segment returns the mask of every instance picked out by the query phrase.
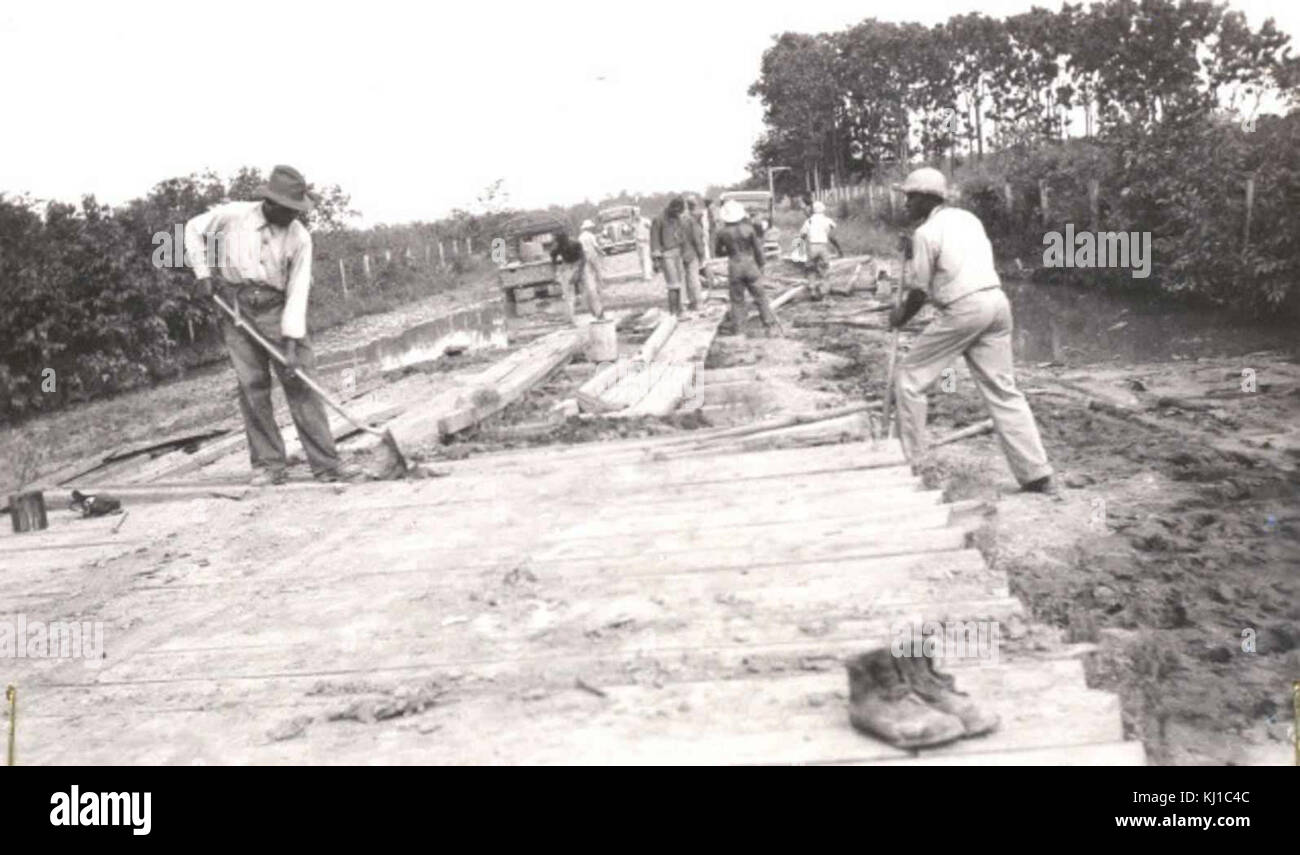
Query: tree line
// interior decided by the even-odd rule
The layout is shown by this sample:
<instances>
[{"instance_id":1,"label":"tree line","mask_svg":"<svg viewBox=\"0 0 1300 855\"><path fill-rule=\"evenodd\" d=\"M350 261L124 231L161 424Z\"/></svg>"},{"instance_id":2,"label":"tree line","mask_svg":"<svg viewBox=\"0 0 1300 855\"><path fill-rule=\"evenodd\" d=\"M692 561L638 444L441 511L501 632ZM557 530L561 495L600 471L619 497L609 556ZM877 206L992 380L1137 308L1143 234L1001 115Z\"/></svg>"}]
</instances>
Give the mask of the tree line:
<instances>
[{"instance_id":1,"label":"tree line","mask_svg":"<svg viewBox=\"0 0 1300 855\"><path fill-rule=\"evenodd\" d=\"M1118 0L1088 5L1066 3L1058 12L1039 8L998 20L974 11L932 26L868 19L836 33L783 33L763 54L759 76L749 91L764 104L765 131L754 146L753 172L774 164L793 168L776 176L784 193L795 193L871 179L883 168L918 155L928 160L982 158L992 150L1045 145L1072 137L1103 137L1118 129L1151 129L1221 110L1250 115L1270 93L1293 94L1300 79L1300 61L1290 55L1289 39L1270 19L1252 30L1243 14L1207 0Z\"/></svg>"}]
</instances>

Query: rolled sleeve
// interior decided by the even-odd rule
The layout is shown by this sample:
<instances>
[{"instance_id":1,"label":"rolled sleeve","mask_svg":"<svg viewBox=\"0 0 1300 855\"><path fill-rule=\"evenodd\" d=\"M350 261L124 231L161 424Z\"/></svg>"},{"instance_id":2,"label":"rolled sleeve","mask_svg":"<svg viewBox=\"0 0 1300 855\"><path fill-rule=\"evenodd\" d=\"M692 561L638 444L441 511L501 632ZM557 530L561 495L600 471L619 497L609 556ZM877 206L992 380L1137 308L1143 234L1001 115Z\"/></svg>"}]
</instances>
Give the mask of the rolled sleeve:
<instances>
[{"instance_id":1,"label":"rolled sleeve","mask_svg":"<svg viewBox=\"0 0 1300 855\"><path fill-rule=\"evenodd\" d=\"M185 260L192 268L197 279L205 279L211 275L211 267L208 262L207 253L207 236L214 222L215 211L207 211L187 221L184 231L184 242Z\"/></svg>"},{"instance_id":2,"label":"rolled sleeve","mask_svg":"<svg viewBox=\"0 0 1300 855\"><path fill-rule=\"evenodd\" d=\"M296 246L290 263L286 286L285 308L282 315L281 334L286 338L301 339L306 336L308 301L311 283L312 253L313 248L310 233L299 223L295 222Z\"/></svg>"}]
</instances>

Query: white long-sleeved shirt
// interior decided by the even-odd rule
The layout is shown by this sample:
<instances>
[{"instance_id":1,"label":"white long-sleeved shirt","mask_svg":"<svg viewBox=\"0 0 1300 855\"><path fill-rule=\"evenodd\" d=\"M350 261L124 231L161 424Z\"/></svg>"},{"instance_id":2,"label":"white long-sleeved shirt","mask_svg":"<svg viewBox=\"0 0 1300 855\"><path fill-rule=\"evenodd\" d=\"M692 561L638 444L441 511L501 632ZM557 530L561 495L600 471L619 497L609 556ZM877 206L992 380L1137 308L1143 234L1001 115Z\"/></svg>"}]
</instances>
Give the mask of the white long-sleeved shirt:
<instances>
[{"instance_id":1,"label":"white long-sleeved shirt","mask_svg":"<svg viewBox=\"0 0 1300 855\"><path fill-rule=\"evenodd\" d=\"M908 267L910 287L927 290L929 299L941 308L970 293L1002 285L995 267L992 247L980 220L969 211L940 205L934 209L913 235L913 257Z\"/></svg>"},{"instance_id":2,"label":"white long-sleeved shirt","mask_svg":"<svg viewBox=\"0 0 1300 855\"><path fill-rule=\"evenodd\" d=\"M264 217L260 201L222 203L186 223L185 240L186 259L200 279L211 275L213 266L218 268L221 278L228 283L258 283L285 292L285 303L281 323L281 336L300 339L306 336L306 317L311 278L312 244L310 232L296 219L287 227L275 226Z\"/></svg>"}]
</instances>

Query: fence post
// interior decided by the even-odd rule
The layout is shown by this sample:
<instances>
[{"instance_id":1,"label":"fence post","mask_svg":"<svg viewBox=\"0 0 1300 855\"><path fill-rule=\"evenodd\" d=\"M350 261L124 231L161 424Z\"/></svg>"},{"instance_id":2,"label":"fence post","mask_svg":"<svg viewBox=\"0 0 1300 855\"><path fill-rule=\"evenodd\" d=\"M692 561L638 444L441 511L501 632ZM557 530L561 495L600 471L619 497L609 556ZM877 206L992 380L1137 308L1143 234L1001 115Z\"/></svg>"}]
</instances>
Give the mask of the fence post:
<instances>
[{"instance_id":1,"label":"fence post","mask_svg":"<svg viewBox=\"0 0 1300 855\"><path fill-rule=\"evenodd\" d=\"M874 217L876 212L875 209L875 186L874 183L867 185L868 203L869 214Z\"/></svg>"},{"instance_id":2,"label":"fence post","mask_svg":"<svg viewBox=\"0 0 1300 855\"><path fill-rule=\"evenodd\" d=\"M391 263L391 249L385 248L385 258L387 263Z\"/></svg>"},{"instance_id":3,"label":"fence post","mask_svg":"<svg viewBox=\"0 0 1300 855\"><path fill-rule=\"evenodd\" d=\"M1014 217L1014 193L1011 185L1008 181L1004 186L1005 207L1008 218Z\"/></svg>"},{"instance_id":4,"label":"fence post","mask_svg":"<svg viewBox=\"0 0 1300 855\"><path fill-rule=\"evenodd\" d=\"M1243 251L1248 248L1249 243L1253 209L1253 205L1255 194L1255 176L1253 173L1247 176L1245 186L1245 216L1243 240Z\"/></svg>"},{"instance_id":5,"label":"fence post","mask_svg":"<svg viewBox=\"0 0 1300 855\"><path fill-rule=\"evenodd\" d=\"M1099 181L1096 179L1090 179L1088 185L1091 223L1090 226L1091 230L1095 232L1099 230L1100 225L1099 208Z\"/></svg>"},{"instance_id":6,"label":"fence post","mask_svg":"<svg viewBox=\"0 0 1300 855\"><path fill-rule=\"evenodd\" d=\"M472 238L467 236L466 241L466 248L467 246L466 255L472 255Z\"/></svg>"},{"instance_id":7,"label":"fence post","mask_svg":"<svg viewBox=\"0 0 1300 855\"><path fill-rule=\"evenodd\" d=\"M363 268L366 280L369 282L372 278L370 261L368 253L363 253Z\"/></svg>"},{"instance_id":8,"label":"fence post","mask_svg":"<svg viewBox=\"0 0 1300 855\"><path fill-rule=\"evenodd\" d=\"M439 260L440 266L445 266L446 262L445 261L444 244L439 240L438 245Z\"/></svg>"},{"instance_id":9,"label":"fence post","mask_svg":"<svg viewBox=\"0 0 1300 855\"><path fill-rule=\"evenodd\" d=\"M1049 194L1047 184L1045 179L1039 179L1040 205L1040 209L1042 225L1046 226L1050 223L1049 202Z\"/></svg>"},{"instance_id":10,"label":"fence post","mask_svg":"<svg viewBox=\"0 0 1300 855\"><path fill-rule=\"evenodd\" d=\"M887 189L888 196L889 200L890 214L891 219L895 218L896 214L895 205L896 207L895 194L892 187Z\"/></svg>"},{"instance_id":11,"label":"fence post","mask_svg":"<svg viewBox=\"0 0 1300 855\"><path fill-rule=\"evenodd\" d=\"M345 263L341 257L338 262L343 293L346 299L348 292Z\"/></svg>"}]
</instances>

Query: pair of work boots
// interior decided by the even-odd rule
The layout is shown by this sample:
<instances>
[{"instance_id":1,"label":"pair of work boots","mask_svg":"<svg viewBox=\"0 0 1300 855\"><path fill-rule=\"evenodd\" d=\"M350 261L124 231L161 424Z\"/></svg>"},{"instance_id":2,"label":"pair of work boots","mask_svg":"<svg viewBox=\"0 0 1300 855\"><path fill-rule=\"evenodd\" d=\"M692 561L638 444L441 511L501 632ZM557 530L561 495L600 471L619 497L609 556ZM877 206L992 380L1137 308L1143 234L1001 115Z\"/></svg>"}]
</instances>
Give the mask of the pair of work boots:
<instances>
[{"instance_id":1,"label":"pair of work boots","mask_svg":"<svg viewBox=\"0 0 1300 855\"><path fill-rule=\"evenodd\" d=\"M891 650L882 648L858 656L848 663L850 698L850 721L856 729L901 748L917 748L941 745L965 737L972 737L990 733L999 726L999 717L981 710L965 693L957 692L953 676L938 672L929 657L895 657Z\"/></svg>"}]
</instances>

